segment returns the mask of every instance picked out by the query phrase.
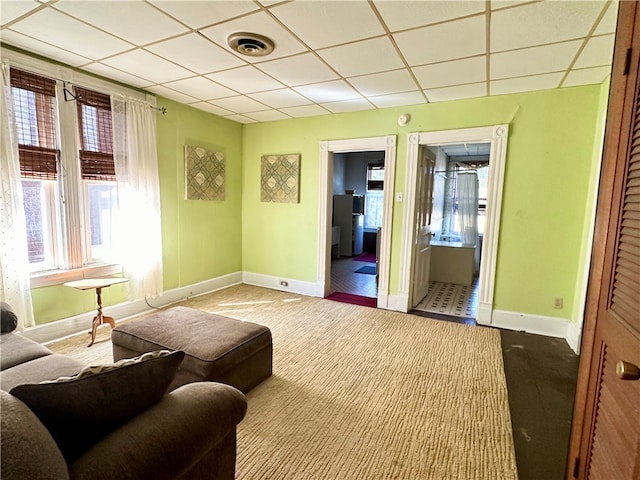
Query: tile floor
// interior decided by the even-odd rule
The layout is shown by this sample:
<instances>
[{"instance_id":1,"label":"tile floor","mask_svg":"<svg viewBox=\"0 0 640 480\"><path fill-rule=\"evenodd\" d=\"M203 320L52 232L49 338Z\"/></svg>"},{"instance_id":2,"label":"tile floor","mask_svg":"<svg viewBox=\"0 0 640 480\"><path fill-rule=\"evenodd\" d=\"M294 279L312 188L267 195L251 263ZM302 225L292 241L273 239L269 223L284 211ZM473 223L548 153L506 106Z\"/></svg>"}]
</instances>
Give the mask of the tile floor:
<instances>
[{"instance_id":1,"label":"tile floor","mask_svg":"<svg viewBox=\"0 0 640 480\"><path fill-rule=\"evenodd\" d=\"M414 309L419 311L466 318L475 318L477 311L478 279L476 276L473 281L472 285L467 286L437 282L430 282L429 290L427 294Z\"/></svg>"}]
</instances>

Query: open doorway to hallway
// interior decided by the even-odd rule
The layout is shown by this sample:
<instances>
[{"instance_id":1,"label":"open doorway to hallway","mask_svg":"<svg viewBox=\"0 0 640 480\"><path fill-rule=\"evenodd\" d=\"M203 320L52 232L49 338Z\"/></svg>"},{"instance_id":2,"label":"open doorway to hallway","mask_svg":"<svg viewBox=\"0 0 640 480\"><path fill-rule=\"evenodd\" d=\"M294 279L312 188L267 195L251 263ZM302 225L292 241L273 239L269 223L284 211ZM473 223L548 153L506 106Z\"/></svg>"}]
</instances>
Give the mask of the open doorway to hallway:
<instances>
[{"instance_id":1,"label":"open doorway to hallway","mask_svg":"<svg viewBox=\"0 0 640 480\"><path fill-rule=\"evenodd\" d=\"M352 272L363 267L375 267L375 273L358 273L365 283L377 282L377 297L359 297L368 301L367 305L379 308L389 308L389 273L391 234L393 211L393 188L395 177L396 147L396 135L387 136L325 141L320 143L319 210L318 275L317 283L324 297L328 298L338 292L332 292L332 259L338 256L336 249L340 251L340 257L347 256L350 260L359 261L369 265L358 265ZM347 229L353 233L356 230L353 225L354 210L362 209L362 213L355 212L362 224L362 247L354 244L355 238L336 233L334 222L334 194L353 197L363 192L362 205L352 201L351 206L346 207L347 215ZM361 186L350 186L343 183L334 187L334 169L340 169L340 155L353 153L367 157L362 164L363 171L360 177ZM375 238L375 262L369 262L366 258L354 259L360 255L359 250L371 249L366 245ZM380 226L375 229L367 218L367 232L365 232L364 210L373 213L377 208ZM374 191L380 191L378 205L369 204L375 196ZM377 161L370 161L373 155L377 156ZM348 296L357 294L343 293Z\"/></svg>"},{"instance_id":2,"label":"open doorway to hallway","mask_svg":"<svg viewBox=\"0 0 640 480\"><path fill-rule=\"evenodd\" d=\"M414 306L414 310L462 319L474 323L477 315L478 292L482 245L485 231L490 161L490 142L466 143L439 146L431 145L427 146L437 160L433 174L430 253L429 286L427 294Z\"/></svg>"},{"instance_id":3,"label":"open doorway to hallway","mask_svg":"<svg viewBox=\"0 0 640 480\"><path fill-rule=\"evenodd\" d=\"M348 300L353 300L374 306L377 298L379 238L383 221L384 197L385 151L363 151L359 152L335 153L333 159L333 209L331 225L332 233L331 260L331 280L329 298ZM364 297L372 300L353 298L353 296Z\"/></svg>"},{"instance_id":4,"label":"open doorway to hallway","mask_svg":"<svg viewBox=\"0 0 640 480\"><path fill-rule=\"evenodd\" d=\"M423 299L424 295L414 295L414 273L428 270L419 262L420 269L416 268L416 260L423 257L418 256L417 239L417 229L423 192L421 188L424 152L427 147L465 144L486 143L490 144L490 160L491 166L488 178L485 230L481 251L482 261L479 269L478 302L476 320L479 324L488 325L492 324L497 252L500 227L500 221L508 132L508 125L495 125L454 130L414 133L407 137L407 162L405 188L405 203L400 265L400 273L398 293L398 309L409 312ZM422 251L428 242L423 242ZM422 276L420 286L425 282Z\"/></svg>"}]
</instances>

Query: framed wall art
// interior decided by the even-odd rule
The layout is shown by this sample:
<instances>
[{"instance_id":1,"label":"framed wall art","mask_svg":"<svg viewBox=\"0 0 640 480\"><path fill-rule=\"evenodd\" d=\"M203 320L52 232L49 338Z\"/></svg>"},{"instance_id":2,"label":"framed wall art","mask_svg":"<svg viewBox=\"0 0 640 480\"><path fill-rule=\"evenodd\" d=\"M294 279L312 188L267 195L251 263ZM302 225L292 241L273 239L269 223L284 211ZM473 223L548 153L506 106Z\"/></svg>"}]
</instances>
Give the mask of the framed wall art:
<instances>
[{"instance_id":1,"label":"framed wall art","mask_svg":"<svg viewBox=\"0 0 640 480\"><path fill-rule=\"evenodd\" d=\"M261 157L261 202L294 203L299 202L299 192L300 154L284 154L282 155L265 155Z\"/></svg>"},{"instance_id":2,"label":"framed wall art","mask_svg":"<svg viewBox=\"0 0 640 480\"><path fill-rule=\"evenodd\" d=\"M225 199L225 160L222 152L215 152L201 147L185 145L185 198L188 200L199 200L222 201Z\"/></svg>"}]
</instances>

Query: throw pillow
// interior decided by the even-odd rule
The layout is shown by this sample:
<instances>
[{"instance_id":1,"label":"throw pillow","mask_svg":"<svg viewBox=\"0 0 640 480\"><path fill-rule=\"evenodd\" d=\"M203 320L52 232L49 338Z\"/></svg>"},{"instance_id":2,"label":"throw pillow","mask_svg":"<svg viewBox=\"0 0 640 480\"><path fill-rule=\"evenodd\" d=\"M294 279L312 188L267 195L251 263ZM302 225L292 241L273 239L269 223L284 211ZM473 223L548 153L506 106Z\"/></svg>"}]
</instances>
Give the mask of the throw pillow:
<instances>
[{"instance_id":1,"label":"throw pillow","mask_svg":"<svg viewBox=\"0 0 640 480\"><path fill-rule=\"evenodd\" d=\"M5 333L14 331L17 327L18 321L17 316L9 304L3 301L0 301L0 332Z\"/></svg>"},{"instance_id":2,"label":"throw pillow","mask_svg":"<svg viewBox=\"0 0 640 480\"><path fill-rule=\"evenodd\" d=\"M183 351L164 351L146 353L134 359L125 359L115 364L101 367L89 367L73 377L63 377L55 381L21 385L13 388L10 393L24 402L47 428L55 440L68 463L72 462L106 435L159 401L166 392L185 354Z\"/></svg>"}]
</instances>

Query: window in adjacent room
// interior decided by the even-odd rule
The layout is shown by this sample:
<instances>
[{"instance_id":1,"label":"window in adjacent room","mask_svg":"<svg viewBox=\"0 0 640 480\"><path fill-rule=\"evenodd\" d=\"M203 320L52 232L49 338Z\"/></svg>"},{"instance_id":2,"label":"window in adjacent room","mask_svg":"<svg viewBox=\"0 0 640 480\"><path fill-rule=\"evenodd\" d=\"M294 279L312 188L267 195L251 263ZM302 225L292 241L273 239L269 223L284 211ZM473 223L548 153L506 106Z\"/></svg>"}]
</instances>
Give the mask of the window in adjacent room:
<instances>
[{"instance_id":1,"label":"window in adjacent room","mask_svg":"<svg viewBox=\"0 0 640 480\"><path fill-rule=\"evenodd\" d=\"M377 228L382 226L384 191L384 163L367 164L367 186L365 196L365 209L364 228Z\"/></svg>"},{"instance_id":2,"label":"window in adjacent room","mask_svg":"<svg viewBox=\"0 0 640 480\"><path fill-rule=\"evenodd\" d=\"M444 217L441 237L449 241L461 241L460 226L460 220L458 212L458 200L457 181L458 173L464 171L472 170L477 173L478 183L478 233L483 236L485 225L487 198L489 166L488 161L480 161L473 163L449 162L446 175L444 206Z\"/></svg>"}]
</instances>

